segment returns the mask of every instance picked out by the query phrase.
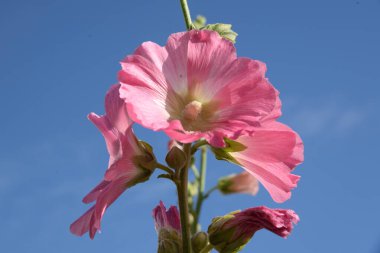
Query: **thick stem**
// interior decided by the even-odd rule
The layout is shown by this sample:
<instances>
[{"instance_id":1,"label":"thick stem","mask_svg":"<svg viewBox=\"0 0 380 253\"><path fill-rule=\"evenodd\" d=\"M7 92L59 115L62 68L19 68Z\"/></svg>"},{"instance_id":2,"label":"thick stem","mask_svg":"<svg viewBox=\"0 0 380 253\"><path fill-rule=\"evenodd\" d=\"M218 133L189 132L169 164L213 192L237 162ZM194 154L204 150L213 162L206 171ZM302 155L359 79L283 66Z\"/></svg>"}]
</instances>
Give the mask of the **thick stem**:
<instances>
[{"instance_id":1,"label":"thick stem","mask_svg":"<svg viewBox=\"0 0 380 253\"><path fill-rule=\"evenodd\" d=\"M187 162L185 166L181 170L179 175L180 179L177 184L178 200L180 212L181 225L182 231L182 235L183 253L191 253L191 245L190 236L189 221L188 198L188 172L191 162L191 144L184 144L184 150L187 156Z\"/></svg>"},{"instance_id":2,"label":"thick stem","mask_svg":"<svg viewBox=\"0 0 380 253\"><path fill-rule=\"evenodd\" d=\"M198 196L195 210L194 221L192 225L192 232L194 233L198 232L198 224L200 216L201 209L203 202L205 196L204 195L206 178L207 155L207 148L206 146L202 146L201 151L201 164L199 182Z\"/></svg>"},{"instance_id":3,"label":"thick stem","mask_svg":"<svg viewBox=\"0 0 380 253\"><path fill-rule=\"evenodd\" d=\"M192 22L189 8L187 2L187 0L180 0L181 5L183 13L183 14L185 21L187 30L191 30L193 26L192 27Z\"/></svg>"}]
</instances>

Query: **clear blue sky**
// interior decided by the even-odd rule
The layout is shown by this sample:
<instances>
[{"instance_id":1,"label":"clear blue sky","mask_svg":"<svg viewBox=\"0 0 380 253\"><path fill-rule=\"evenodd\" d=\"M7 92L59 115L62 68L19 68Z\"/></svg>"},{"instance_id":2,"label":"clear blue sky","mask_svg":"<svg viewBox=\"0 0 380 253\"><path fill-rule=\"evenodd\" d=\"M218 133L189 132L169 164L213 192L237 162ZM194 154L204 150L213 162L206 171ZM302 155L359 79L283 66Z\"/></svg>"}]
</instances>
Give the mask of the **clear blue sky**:
<instances>
[{"instance_id":1,"label":"clear blue sky","mask_svg":"<svg viewBox=\"0 0 380 253\"><path fill-rule=\"evenodd\" d=\"M120 60L144 41L150 40L163 45L170 33L184 30L184 22L178 1L147 0L113 1L1 0L0 5L0 130L0 251L20 253L33 252L43 253L110 252L156 252L156 237L150 212L161 198L167 205L176 203L174 188L168 181L152 178L149 183L132 188L108 210L103 221L103 232L92 241L87 236L82 238L70 235L68 226L88 208L80 199L101 179L108 159L102 136L86 118L88 112L103 113L103 97L109 86L115 83ZM325 252L380 253L380 168L379 164L380 120L379 114L380 88L380 0L329 0L309 1L301 0L275 1L189 0L192 15L204 14L210 22L232 23L239 36L236 44L239 55L258 59L267 63L269 80L281 91L284 116L280 119L299 132L306 144L305 163L295 171L303 177L291 200L281 205L273 203L263 187L257 197L213 195L206 204L207 209L202 218L205 227L212 217L234 210L260 205L295 209L302 219L289 239L285 240L265 231L259 231L243 252L269 252L316 253ZM161 159L166 148L167 136L136 127L139 137L152 143ZM210 159L208 187L220 176L240 170L236 167Z\"/></svg>"}]
</instances>

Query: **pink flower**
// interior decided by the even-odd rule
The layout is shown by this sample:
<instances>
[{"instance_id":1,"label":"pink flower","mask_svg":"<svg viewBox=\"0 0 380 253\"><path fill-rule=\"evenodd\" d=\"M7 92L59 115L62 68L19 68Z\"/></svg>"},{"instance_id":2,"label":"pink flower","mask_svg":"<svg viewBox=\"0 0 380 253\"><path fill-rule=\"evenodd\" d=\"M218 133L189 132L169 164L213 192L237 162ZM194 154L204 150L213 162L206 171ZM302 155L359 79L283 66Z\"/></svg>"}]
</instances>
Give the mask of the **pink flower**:
<instances>
[{"instance_id":1,"label":"pink flower","mask_svg":"<svg viewBox=\"0 0 380 253\"><path fill-rule=\"evenodd\" d=\"M304 159L303 154L304 149L302 141L298 134L284 124L273 121L262 123L262 127L257 128L254 132L249 135L240 136L232 145L237 145L238 151L230 150L231 148L213 150L217 155L218 158L228 160L236 163L241 166L258 180L267 189L274 201L279 202L283 202L291 197L291 190L296 187L300 177L291 173L295 166L301 163Z\"/></svg>"},{"instance_id":2,"label":"pink flower","mask_svg":"<svg viewBox=\"0 0 380 253\"><path fill-rule=\"evenodd\" d=\"M84 197L83 202L86 203L96 202L88 211L73 223L70 227L71 232L80 236L88 232L91 238L94 238L96 231L100 230L100 223L106 209L128 188L140 182L146 181L152 172L153 167L149 167L149 163L154 163L154 156L140 144L134 134L131 127L131 122L127 114L124 102L119 97L119 85L113 85L106 96L105 101L106 116L99 116L93 113L89 114L88 118L92 121L101 132L105 139L108 152L110 156L108 168L102 181L88 194Z\"/></svg>"},{"instance_id":3,"label":"pink flower","mask_svg":"<svg viewBox=\"0 0 380 253\"><path fill-rule=\"evenodd\" d=\"M233 174L219 179L218 182L218 189L224 194L240 193L244 193L252 195L256 195L259 189L259 185L257 179L249 173L247 172L243 172L239 174Z\"/></svg>"},{"instance_id":4,"label":"pink flower","mask_svg":"<svg viewBox=\"0 0 380 253\"><path fill-rule=\"evenodd\" d=\"M156 131L164 131L172 138L183 143L188 143L204 138L214 147L224 147L224 136L234 140L242 133L260 125L263 119L270 115L275 116L280 114L279 109L276 105L278 93L265 77L266 67L264 63L246 58L237 58L233 44L219 36L217 32L205 30L194 30L173 34L169 38L166 45L162 47L152 42L145 42L138 48L133 55L128 56L121 62L122 68L119 74L119 80L121 84L120 94L127 104L128 112L133 121Z\"/></svg>"},{"instance_id":5,"label":"pink flower","mask_svg":"<svg viewBox=\"0 0 380 253\"><path fill-rule=\"evenodd\" d=\"M264 206L251 208L241 211L233 212L225 216L214 218L212 223L208 229L210 243L220 252L237 252L237 249L241 250L257 231L262 229L266 229L282 237L286 238L291 232L293 228L293 223L295 224L299 222L299 217L293 210L275 209L271 209Z\"/></svg>"},{"instance_id":6,"label":"pink flower","mask_svg":"<svg viewBox=\"0 0 380 253\"><path fill-rule=\"evenodd\" d=\"M181 230L180 219L178 211L176 207L172 205L168 211L161 200L160 203L153 211L153 216L155 223L155 228L158 234L158 253L175 253L182 252L182 247Z\"/></svg>"}]
</instances>

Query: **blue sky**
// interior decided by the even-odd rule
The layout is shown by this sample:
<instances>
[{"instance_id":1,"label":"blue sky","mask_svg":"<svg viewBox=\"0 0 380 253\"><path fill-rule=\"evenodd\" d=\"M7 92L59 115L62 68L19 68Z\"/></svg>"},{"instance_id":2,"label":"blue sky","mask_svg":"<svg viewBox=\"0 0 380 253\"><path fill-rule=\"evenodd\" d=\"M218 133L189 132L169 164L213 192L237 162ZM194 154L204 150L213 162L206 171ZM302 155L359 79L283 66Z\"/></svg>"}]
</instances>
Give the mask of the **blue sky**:
<instances>
[{"instance_id":1,"label":"blue sky","mask_svg":"<svg viewBox=\"0 0 380 253\"><path fill-rule=\"evenodd\" d=\"M143 1L76 1L2 0L0 4L0 111L1 115L0 148L0 250L6 252L58 252L155 252L157 241L150 210L162 199L168 205L176 203L174 188L168 181L152 178L148 183L134 187L123 195L107 212L103 221L103 232L92 241L87 237L75 237L69 233L69 224L88 208L80 199L101 179L108 159L102 136L86 118L88 112L103 113L103 97L109 86L115 83L120 60L135 49L141 43L148 40L164 44L169 34L186 29L178 1L147 0ZM261 60L268 64L268 78L280 90L283 103L283 116L281 120L299 132L305 143L305 163L295 170L302 178L290 201L280 205L273 202L262 187L257 197L239 195L224 197L216 193L206 202L202 220L205 227L213 217L234 210L261 205L295 209L302 219L287 241L266 231L259 231L243 252L276 252L309 253L332 252L359 253L380 253L380 215L379 165L380 119L379 115L380 85L380 0L260 1L189 0L192 15L204 14L211 23L219 22L232 23L239 35L236 45L239 55ZM163 133L154 133L137 126L136 131L140 138L152 143L160 160L164 157L167 139ZM216 161L210 157L208 186L212 186L218 177L241 170L229 164Z\"/></svg>"}]
</instances>

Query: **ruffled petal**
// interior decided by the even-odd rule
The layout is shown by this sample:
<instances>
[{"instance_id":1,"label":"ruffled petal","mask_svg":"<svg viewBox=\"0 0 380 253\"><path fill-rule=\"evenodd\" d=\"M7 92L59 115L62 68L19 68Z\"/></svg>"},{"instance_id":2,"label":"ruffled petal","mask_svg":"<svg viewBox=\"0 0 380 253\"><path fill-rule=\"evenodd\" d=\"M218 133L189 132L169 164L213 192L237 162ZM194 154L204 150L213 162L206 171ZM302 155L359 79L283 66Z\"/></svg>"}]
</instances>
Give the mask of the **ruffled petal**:
<instances>
[{"instance_id":1,"label":"ruffled petal","mask_svg":"<svg viewBox=\"0 0 380 253\"><path fill-rule=\"evenodd\" d=\"M292 189L295 188L300 177L296 175L291 174L291 171L295 166L303 161L303 145L299 136L292 130L283 124L275 122L269 122L250 136L240 136L237 141L248 147L243 151L234 153L230 153L243 167L260 181L268 191L272 197L277 202L283 202L290 198Z\"/></svg>"},{"instance_id":2,"label":"ruffled petal","mask_svg":"<svg viewBox=\"0 0 380 253\"><path fill-rule=\"evenodd\" d=\"M239 58L233 63L229 69L221 78L223 81L223 86L214 97L213 99L218 102L217 116L214 121L214 125L221 127L232 125L238 123L245 124L245 129L247 130L260 124L260 122L272 112L275 106L277 95L276 91L273 86L269 83L265 77L266 68L264 63L246 58Z\"/></svg>"},{"instance_id":3,"label":"ruffled petal","mask_svg":"<svg viewBox=\"0 0 380 253\"><path fill-rule=\"evenodd\" d=\"M206 101L211 99L213 95L220 88L219 86L224 84L220 80L224 73L229 71L232 62L237 58L235 48L231 42L221 37L217 32L206 30L193 30L188 33L189 35L187 62L187 73L188 85L191 93L195 96Z\"/></svg>"}]
</instances>

